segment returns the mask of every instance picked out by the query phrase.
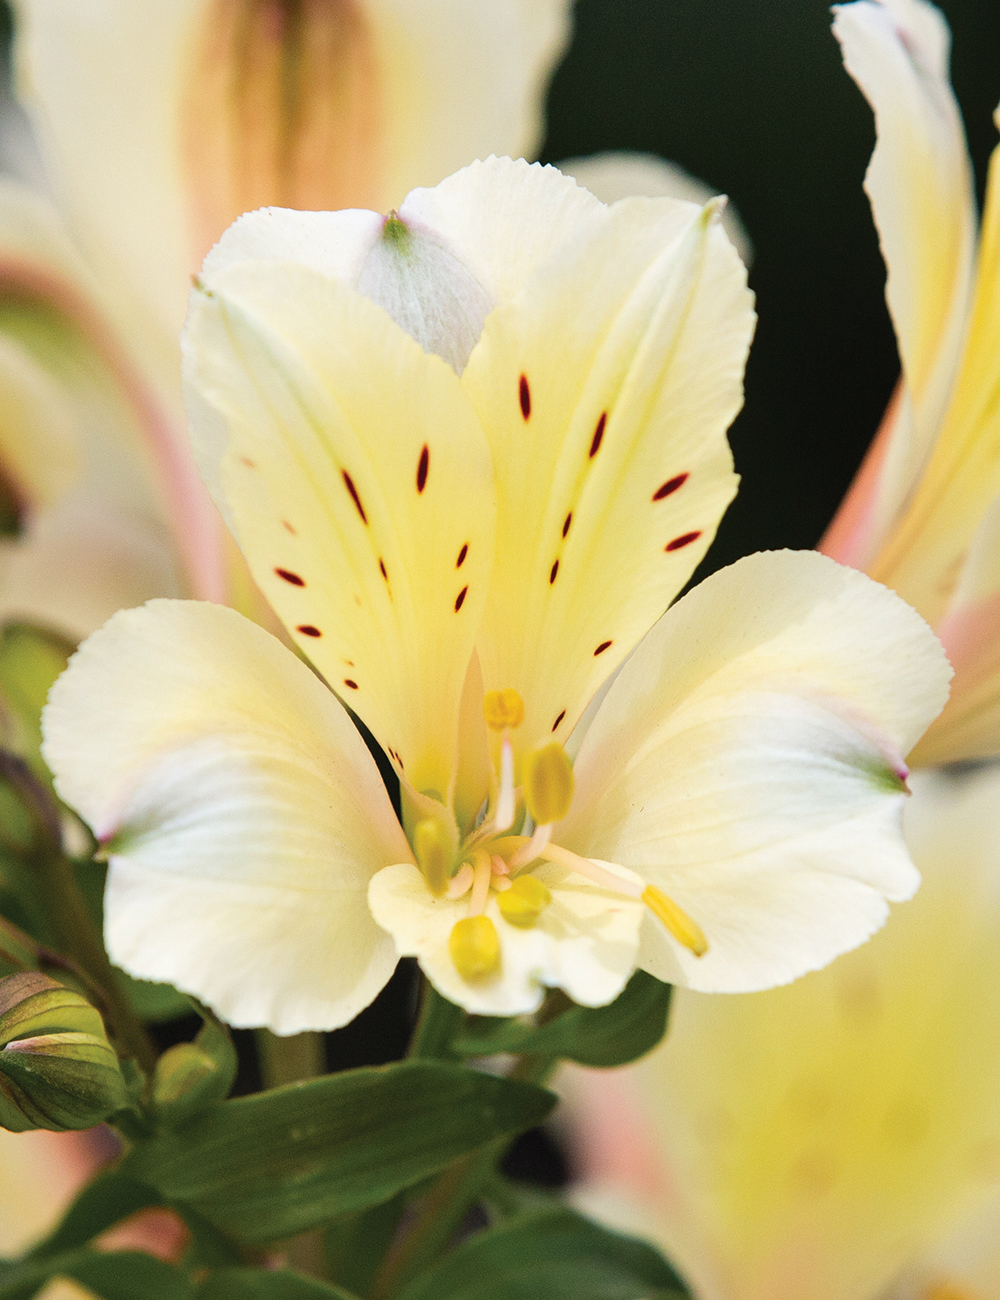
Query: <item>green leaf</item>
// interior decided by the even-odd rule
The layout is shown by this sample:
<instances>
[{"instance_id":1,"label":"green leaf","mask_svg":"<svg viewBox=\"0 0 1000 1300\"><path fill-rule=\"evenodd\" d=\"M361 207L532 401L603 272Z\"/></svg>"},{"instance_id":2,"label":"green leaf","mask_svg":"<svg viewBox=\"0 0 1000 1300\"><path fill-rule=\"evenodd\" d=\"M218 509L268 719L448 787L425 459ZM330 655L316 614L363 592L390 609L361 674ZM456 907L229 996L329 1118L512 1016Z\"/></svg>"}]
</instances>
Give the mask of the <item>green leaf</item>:
<instances>
[{"instance_id":1,"label":"green leaf","mask_svg":"<svg viewBox=\"0 0 1000 1300\"><path fill-rule=\"evenodd\" d=\"M485 1018L476 1022L470 1031L452 1042L452 1048L462 1056L485 1056L500 1052L525 1053L563 1058L594 1067L614 1067L635 1061L656 1046L665 1034L672 988L643 971L636 971L617 999L605 1007L587 1008L573 1006L545 1025L535 1026L505 1020L492 1024Z\"/></svg>"},{"instance_id":2,"label":"green leaf","mask_svg":"<svg viewBox=\"0 0 1000 1300\"><path fill-rule=\"evenodd\" d=\"M475 1072L455 1064L409 1061L383 1067L354 1070L219 1104L170 1136L159 1137L135 1149L125 1164L129 1174L156 1187L168 1200L187 1203L236 1241L254 1243L292 1236L340 1216L371 1207L438 1172L461 1155L541 1123L556 1102L553 1095L538 1087Z\"/></svg>"},{"instance_id":3,"label":"green leaf","mask_svg":"<svg viewBox=\"0 0 1000 1300\"><path fill-rule=\"evenodd\" d=\"M64 669L74 649L72 643L52 632L21 623L8 623L0 631L0 691L5 707L0 714L3 745L24 756L36 777L51 788L51 776L40 755L40 716L50 687Z\"/></svg>"},{"instance_id":4,"label":"green leaf","mask_svg":"<svg viewBox=\"0 0 1000 1300\"><path fill-rule=\"evenodd\" d=\"M82 1190L51 1235L33 1249L29 1258L43 1259L83 1246L104 1231L138 1211L162 1203L159 1195L151 1188L116 1170L100 1174Z\"/></svg>"},{"instance_id":5,"label":"green leaf","mask_svg":"<svg viewBox=\"0 0 1000 1300\"><path fill-rule=\"evenodd\" d=\"M189 998L169 984L136 979L118 968L114 968L115 977L121 990L132 1008L143 1021L157 1023L168 1021L190 1013L191 1007Z\"/></svg>"},{"instance_id":6,"label":"green leaf","mask_svg":"<svg viewBox=\"0 0 1000 1300\"><path fill-rule=\"evenodd\" d=\"M79 1250L28 1264L0 1276L0 1300L30 1300L51 1278L64 1277L77 1281L103 1300L193 1300L194 1291L184 1274L169 1264L139 1251L103 1252Z\"/></svg>"},{"instance_id":7,"label":"green leaf","mask_svg":"<svg viewBox=\"0 0 1000 1300\"><path fill-rule=\"evenodd\" d=\"M407 1205L407 1194L401 1193L392 1199L358 1214L345 1217L325 1229L324 1246L325 1274L337 1283L360 1295L367 1295L382 1262L392 1243Z\"/></svg>"},{"instance_id":8,"label":"green leaf","mask_svg":"<svg viewBox=\"0 0 1000 1300\"><path fill-rule=\"evenodd\" d=\"M197 1293L197 1300L356 1300L349 1293L325 1283L285 1269L268 1271L245 1268L234 1268L213 1272L202 1284Z\"/></svg>"},{"instance_id":9,"label":"green leaf","mask_svg":"<svg viewBox=\"0 0 1000 1300\"><path fill-rule=\"evenodd\" d=\"M655 1249L645 1243L605 1230L571 1211L560 1209L523 1217L470 1238L406 1288L398 1300L669 1300L681 1300L689 1294L678 1276Z\"/></svg>"}]
</instances>

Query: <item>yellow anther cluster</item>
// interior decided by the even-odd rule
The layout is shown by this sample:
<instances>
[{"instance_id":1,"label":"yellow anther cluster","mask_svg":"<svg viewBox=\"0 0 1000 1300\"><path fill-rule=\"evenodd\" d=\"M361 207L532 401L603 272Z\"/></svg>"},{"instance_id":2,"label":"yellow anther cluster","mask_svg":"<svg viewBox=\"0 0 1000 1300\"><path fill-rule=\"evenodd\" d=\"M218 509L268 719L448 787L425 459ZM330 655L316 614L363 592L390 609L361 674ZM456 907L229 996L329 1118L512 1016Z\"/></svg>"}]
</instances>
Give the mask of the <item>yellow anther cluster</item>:
<instances>
[{"instance_id":1,"label":"yellow anther cluster","mask_svg":"<svg viewBox=\"0 0 1000 1300\"><path fill-rule=\"evenodd\" d=\"M642 900L675 938L697 957L703 956L708 951L708 942L699 925L682 909L655 886L647 885L641 895Z\"/></svg>"},{"instance_id":2,"label":"yellow anther cluster","mask_svg":"<svg viewBox=\"0 0 1000 1300\"><path fill-rule=\"evenodd\" d=\"M560 820L567 815L572 801L574 786L574 777L571 761L562 746L555 741L544 747L529 753L525 758L523 772L523 785L525 801L529 812L537 826L546 825Z\"/></svg>"},{"instance_id":3,"label":"yellow anther cluster","mask_svg":"<svg viewBox=\"0 0 1000 1300\"><path fill-rule=\"evenodd\" d=\"M452 847L446 828L436 818L427 818L417 823L413 833L413 849L420 869L432 894L438 898L445 893L451 873L452 859Z\"/></svg>"},{"instance_id":4,"label":"yellow anther cluster","mask_svg":"<svg viewBox=\"0 0 1000 1300\"><path fill-rule=\"evenodd\" d=\"M518 727L524 719L524 706L522 698L516 690L508 688L500 691L491 691L486 693L484 699L484 709L485 719L489 728L495 731L501 731Z\"/></svg>"},{"instance_id":5,"label":"yellow anther cluster","mask_svg":"<svg viewBox=\"0 0 1000 1300\"><path fill-rule=\"evenodd\" d=\"M499 970L501 962L500 942L495 925L489 917L480 914L456 921L449 938L449 953L459 974L465 979L470 981L488 977Z\"/></svg>"},{"instance_id":6,"label":"yellow anther cluster","mask_svg":"<svg viewBox=\"0 0 1000 1300\"><path fill-rule=\"evenodd\" d=\"M545 883L530 875L516 877L511 883L510 888L498 894L497 901L501 914L507 922L521 928L528 928L534 925L542 911L551 901L551 894Z\"/></svg>"}]
</instances>

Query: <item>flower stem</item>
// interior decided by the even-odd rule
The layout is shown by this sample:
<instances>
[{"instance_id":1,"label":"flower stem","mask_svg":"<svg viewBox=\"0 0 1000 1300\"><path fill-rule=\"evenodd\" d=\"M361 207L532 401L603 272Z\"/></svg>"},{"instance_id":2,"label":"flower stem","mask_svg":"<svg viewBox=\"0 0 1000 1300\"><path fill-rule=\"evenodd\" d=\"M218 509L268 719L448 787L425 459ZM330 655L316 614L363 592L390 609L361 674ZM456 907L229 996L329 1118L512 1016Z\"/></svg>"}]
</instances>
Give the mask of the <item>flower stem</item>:
<instances>
[{"instance_id":1,"label":"flower stem","mask_svg":"<svg viewBox=\"0 0 1000 1300\"><path fill-rule=\"evenodd\" d=\"M439 994L430 981L425 979L423 997L419 1017L407 1055L411 1058L454 1060L449 1046L464 1017L462 1008L452 1003Z\"/></svg>"},{"instance_id":2,"label":"flower stem","mask_svg":"<svg viewBox=\"0 0 1000 1300\"><path fill-rule=\"evenodd\" d=\"M255 1037L263 1085L268 1089L321 1076L326 1072L324 1041L321 1033L305 1032L288 1036L278 1036L267 1030L260 1030Z\"/></svg>"}]
</instances>

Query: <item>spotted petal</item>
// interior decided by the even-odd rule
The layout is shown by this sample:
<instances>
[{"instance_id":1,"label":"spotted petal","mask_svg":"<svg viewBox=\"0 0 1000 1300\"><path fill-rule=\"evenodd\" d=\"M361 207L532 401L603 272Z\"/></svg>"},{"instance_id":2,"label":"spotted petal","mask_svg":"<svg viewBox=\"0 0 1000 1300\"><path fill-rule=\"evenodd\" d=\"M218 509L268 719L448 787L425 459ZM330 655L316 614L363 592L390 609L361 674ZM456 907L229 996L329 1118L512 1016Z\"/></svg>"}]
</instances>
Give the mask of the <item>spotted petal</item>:
<instances>
[{"instance_id":1,"label":"spotted petal","mask_svg":"<svg viewBox=\"0 0 1000 1300\"><path fill-rule=\"evenodd\" d=\"M61 795L104 841L110 864L106 901L106 938L111 958L137 977L168 981L198 996L235 1025L267 1025L281 1034L345 1024L375 997L397 963L393 943L372 921L365 897L370 876L389 863L409 860L409 851L373 761L343 709L308 669L266 632L227 608L197 603L159 601L117 615L84 644L54 688L44 716L45 752Z\"/></svg>"},{"instance_id":2,"label":"spotted petal","mask_svg":"<svg viewBox=\"0 0 1000 1300\"><path fill-rule=\"evenodd\" d=\"M950 668L928 627L893 593L813 552L754 555L709 578L670 610L622 669L585 737L576 765L577 788L572 811L554 837L581 854L622 863L664 891L699 923L708 940L708 954L697 959L648 919L640 961L654 975L706 991L747 991L789 981L863 941L886 920L887 900L907 899L919 882L899 835L905 754L945 701Z\"/></svg>"},{"instance_id":3,"label":"spotted petal","mask_svg":"<svg viewBox=\"0 0 1000 1300\"><path fill-rule=\"evenodd\" d=\"M514 688L523 697L526 717L516 736L523 746L568 736L591 696L676 596L704 554L737 485L725 433L742 402L742 374L754 320L744 269L718 222L718 209L671 200L631 199L589 217L542 262L518 296L491 314L461 380L489 436L498 480L497 562L478 646L487 690Z\"/></svg>"},{"instance_id":4,"label":"spotted petal","mask_svg":"<svg viewBox=\"0 0 1000 1300\"><path fill-rule=\"evenodd\" d=\"M373 878L368 897L376 921L393 936L400 954L418 956L422 970L445 997L475 1014L511 1016L537 1011L547 987L561 987L580 1005L604 1005L618 996L635 967L643 908L639 902L598 886L563 868L547 864L532 872L551 890L552 899L532 928L518 928L503 919L494 894L485 911L496 927L501 944L501 968L496 975L480 980L466 980L459 974L447 945L455 923L468 914L468 899L433 898L417 868L404 864L387 867ZM618 873L635 883L636 876L619 868Z\"/></svg>"},{"instance_id":5,"label":"spotted petal","mask_svg":"<svg viewBox=\"0 0 1000 1300\"><path fill-rule=\"evenodd\" d=\"M185 338L186 378L194 439L202 469L260 585L292 634L338 693L347 698L416 789L447 793L455 770L459 703L492 560L494 500L489 454L481 428L452 371L440 358L428 355L379 308L332 277L310 267L246 262L226 265L195 294Z\"/></svg>"}]
</instances>

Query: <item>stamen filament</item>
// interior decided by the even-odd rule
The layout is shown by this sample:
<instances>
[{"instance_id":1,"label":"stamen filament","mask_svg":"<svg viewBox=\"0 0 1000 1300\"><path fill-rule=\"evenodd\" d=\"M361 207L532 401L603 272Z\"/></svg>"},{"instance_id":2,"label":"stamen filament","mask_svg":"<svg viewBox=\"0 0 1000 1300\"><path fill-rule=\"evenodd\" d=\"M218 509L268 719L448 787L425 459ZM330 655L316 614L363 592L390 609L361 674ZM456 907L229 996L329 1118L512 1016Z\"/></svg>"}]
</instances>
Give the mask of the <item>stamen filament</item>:
<instances>
[{"instance_id":1,"label":"stamen filament","mask_svg":"<svg viewBox=\"0 0 1000 1300\"><path fill-rule=\"evenodd\" d=\"M462 897L472 886L474 875L472 867L468 862L464 862L448 883L445 893L447 898L454 900Z\"/></svg>"},{"instance_id":2,"label":"stamen filament","mask_svg":"<svg viewBox=\"0 0 1000 1300\"><path fill-rule=\"evenodd\" d=\"M589 859L584 858L558 845L549 844L543 848L538 856L574 871L595 883L632 898L642 899L644 885L623 878L598 865Z\"/></svg>"},{"instance_id":3,"label":"stamen filament","mask_svg":"<svg viewBox=\"0 0 1000 1300\"><path fill-rule=\"evenodd\" d=\"M501 747L500 778L495 813L493 819L493 829L498 832L508 829L513 822L516 808L514 777L514 756L509 734L504 732Z\"/></svg>"},{"instance_id":4,"label":"stamen filament","mask_svg":"<svg viewBox=\"0 0 1000 1300\"><path fill-rule=\"evenodd\" d=\"M530 839L524 843L510 856L509 863L511 869L515 871L541 856L544 848L548 845L551 835L553 822L536 827Z\"/></svg>"},{"instance_id":5,"label":"stamen filament","mask_svg":"<svg viewBox=\"0 0 1000 1300\"><path fill-rule=\"evenodd\" d=\"M468 910L468 916L475 916L484 913L488 897L492 871L490 855L484 849L477 849L474 854L473 867L473 881Z\"/></svg>"}]
</instances>

